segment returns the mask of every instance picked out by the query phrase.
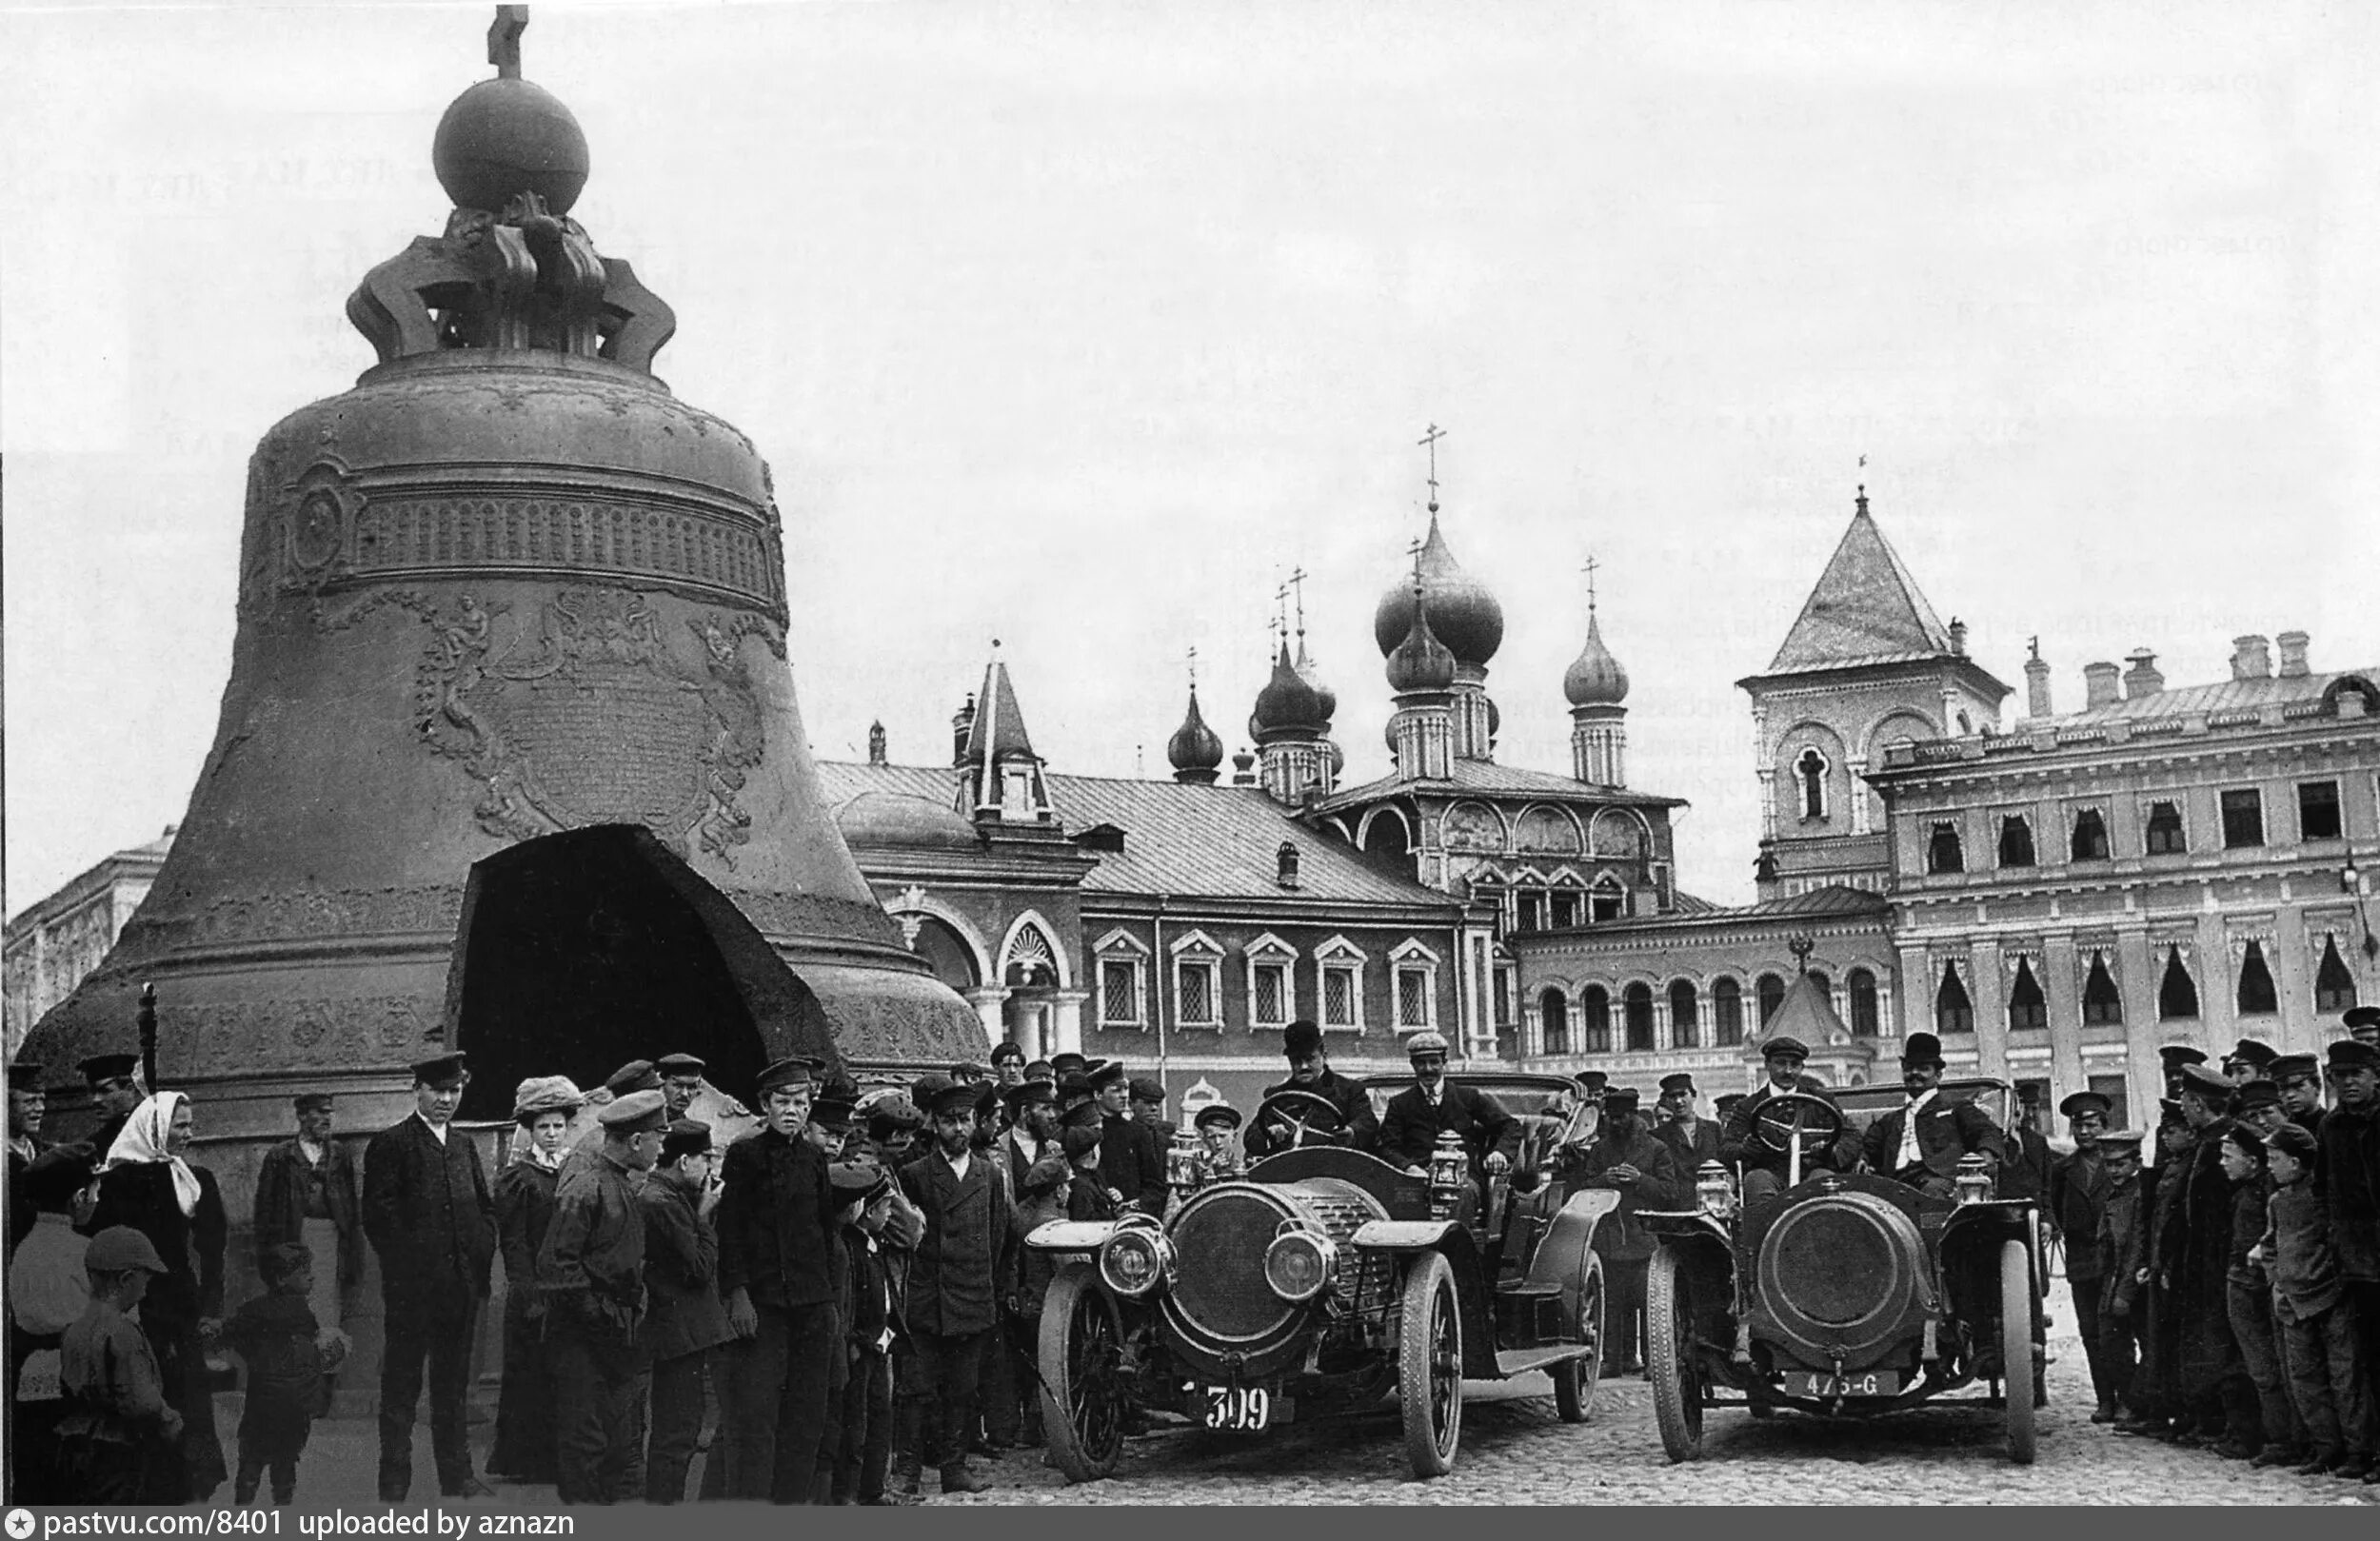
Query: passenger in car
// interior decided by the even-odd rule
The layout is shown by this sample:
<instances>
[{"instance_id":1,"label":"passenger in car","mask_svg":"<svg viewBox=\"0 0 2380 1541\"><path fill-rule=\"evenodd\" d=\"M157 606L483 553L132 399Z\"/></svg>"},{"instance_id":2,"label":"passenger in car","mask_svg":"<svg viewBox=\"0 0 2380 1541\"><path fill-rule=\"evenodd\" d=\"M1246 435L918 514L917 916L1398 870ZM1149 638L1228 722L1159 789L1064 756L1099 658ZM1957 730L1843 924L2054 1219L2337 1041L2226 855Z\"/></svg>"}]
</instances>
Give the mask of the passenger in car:
<instances>
[{"instance_id":1,"label":"passenger in car","mask_svg":"<svg viewBox=\"0 0 2380 1541\"><path fill-rule=\"evenodd\" d=\"M1446 1078L1449 1045L1442 1034L1427 1031L1414 1035L1406 1046L1417 1082L1391 1099L1380 1124L1379 1154L1383 1159L1416 1173L1424 1173L1440 1133L1451 1132L1460 1137L1470 1156L1475 1175L1499 1176L1510 1169L1523 1132L1520 1123L1489 1095Z\"/></svg>"},{"instance_id":2,"label":"passenger in car","mask_svg":"<svg viewBox=\"0 0 2380 1541\"><path fill-rule=\"evenodd\" d=\"M1902 1080L1910 1101L1879 1118L1866 1130L1862 1150L1870 1170L1913 1185L1930 1196L1946 1200L1955 1197L1954 1176L1961 1159L1970 1155L1987 1156L1996 1170L2007 1156L2004 1136L1973 1101L1947 1102L1938 1096L1945 1066L1936 1036L1919 1031L1909 1036L1901 1056Z\"/></svg>"}]
</instances>

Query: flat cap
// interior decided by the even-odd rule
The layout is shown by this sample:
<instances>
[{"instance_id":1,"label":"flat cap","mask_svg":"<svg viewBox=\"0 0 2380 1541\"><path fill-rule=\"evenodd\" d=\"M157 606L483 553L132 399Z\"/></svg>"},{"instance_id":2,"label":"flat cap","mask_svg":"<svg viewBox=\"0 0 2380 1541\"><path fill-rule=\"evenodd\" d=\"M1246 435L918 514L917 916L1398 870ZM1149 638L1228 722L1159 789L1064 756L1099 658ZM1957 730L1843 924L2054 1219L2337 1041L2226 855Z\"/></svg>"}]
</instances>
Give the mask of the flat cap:
<instances>
[{"instance_id":1,"label":"flat cap","mask_svg":"<svg viewBox=\"0 0 2380 1541\"><path fill-rule=\"evenodd\" d=\"M1434 1030L1425 1030L1415 1034L1407 1041L1406 1046L1409 1058L1417 1058L1432 1055L1443 1057L1449 1054L1449 1042L1443 1035Z\"/></svg>"},{"instance_id":2,"label":"flat cap","mask_svg":"<svg viewBox=\"0 0 2380 1541\"><path fill-rule=\"evenodd\" d=\"M292 1098L293 1110L299 1114L332 1111L334 1104L333 1095L326 1092L307 1092L295 1095Z\"/></svg>"},{"instance_id":3,"label":"flat cap","mask_svg":"<svg viewBox=\"0 0 2380 1541\"><path fill-rule=\"evenodd\" d=\"M621 1096L605 1106L597 1116L598 1121L607 1135L630 1136L664 1130L669 1122L664 1095L657 1089L632 1092Z\"/></svg>"},{"instance_id":4,"label":"flat cap","mask_svg":"<svg viewBox=\"0 0 2380 1541\"><path fill-rule=\"evenodd\" d=\"M2115 1148L2121 1148L2136 1156L2146 1136L2144 1132L2138 1130L2109 1131L2099 1136L2098 1143L2103 1152Z\"/></svg>"},{"instance_id":5,"label":"flat cap","mask_svg":"<svg viewBox=\"0 0 2380 1541\"><path fill-rule=\"evenodd\" d=\"M1660 1077L1659 1089L1662 1094L1694 1094L1696 1089L1690 1073L1678 1072Z\"/></svg>"},{"instance_id":6,"label":"flat cap","mask_svg":"<svg viewBox=\"0 0 2380 1541\"><path fill-rule=\"evenodd\" d=\"M637 1092L661 1089L662 1076L653 1060L636 1059L623 1065L605 1080L604 1089L618 1096Z\"/></svg>"},{"instance_id":7,"label":"flat cap","mask_svg":"<svg viewBox=\"0 0 2380 1541\"><path fill-rule=\"evenodd\" d=\"M546 1113L575 1114L584 1104L585 1098L579 1088L566 1076L526 1077L517 1086L513 1116L515 1121L527 1121Z\"/></svg>"},{"instance_id":8,"label":"flat cap","mask_svg":"<svg viewBox=\"0 0 2380 1541\"><path fill-rule=\"evenodd\" d=\"M1022 1192L1029 1196L1051 1191L1067 1181L1072 1172L1063 1156L1046 1155L1037 1159L1025 1174L1021 1186Z\"/></svg>"},{"instance_id":9,"label":"flat cap","mask_svg":"<svg viewBox=\"0 0 2380 1541\"><path fill-rule=\"evenodd\" d=\"M1740 1093L1725 1093L1713 1099L1713 1109L1722 1116L1729 1114L1745 1099L1746 1094Z\"/></svg>"},{"instance_id":10,"label":"flat cap","mask_svg":"<svg viewBox=\"0 0 2380 1541\"><path fill-rule=\"evenodd\" d=\"M990 1079L995 1073L990 1065L974 1061L963 1061L952 1065L948 1072L949 1077L956 1082L968 1083Z\"/></svg>"},{"instance_id":11,"label":"flat cap","mask_svg":"<svg viewBox=\"0 0 2380 1541\"><path fill-rule=\"evenodd\" d=\"M2276 1083L2298 1077L2319 1078L2321 1068L2320 1058L2312 1054L2292 1054L2277 1057L2266 1070Z\"/></svg>"},{"instance_id":12,"label":"flat cap","mask_svg":"<svg viewBox=\"0 0 2380 1541\"><path fill-rule=\"evenodd\" d=\"M461 1083L466 1077L466 1055L463 1051L453 1051L416 1061L410 1068L414 1083L443 1089Z\"/></svg>"},{"instance_id":13,"label":"flat cap","mask_svg":"<svg viewBox=\"0 0 2380 1541\"><path fill-rule=\"evenodd\" d=\"M2380 1049L2354 1038L2331 1041L2327 1050L2328 1068L2332 1071L2380 1068Z\"/></svg>"},{"instance_id":14,"label":"flat cap","mask_svg":"<svg viewBox=\"0 0 2380 1541\"><path fill-rule=\"evenodd\" d=\"M2193 1094L2221 1102L2227 1102L2233 1089L2231 1082L2217 1072L2210 1070L2202 1063L2192 1063L2183 1067L2180 1076L2181 1089L2185 1095Z\"/></svg>"},{"instance_id":15,"label":"flat cap","mask_svg":"<svg viewBox=\"0 0 2380 1541\"><path fill-rule=\"evenodd\" d=\"M2207 1058L2205 1052L2193 1046L2185 1044L2164 1044L2158 1050L2159 1056L2169 1073L2181 1067L2192 1064L2203 1064Z\"/></svg>"},{"instance_id":16,"label":"flat cap","mask_svg":"<svg viewBox=\"0 0 2380 1541\"><path fill-rule=\"evenodd\" d=\"M78 1068L89 1083L95 1083L107 1079L133 1076L138 1063L138 1055L127 1053L110 1053L90 1056L78 1062Z\"/></svg>"},{"instance_id":17,"label":"flat cap","mask_svg":"<svg viewBox=\"0 0 2380 1541\"><path fill-rule=\"evenodd\" d=\"M1095 1092L1102 1090L1109 1086L1124 1083L1127 1079L1127 1072L1122 1062L1119 1060L1101 1063L1087 1074L1089 1087Z\"/></svg>"},{"instance_id":18,"label":"flat cap","mask_svg":"<svg viewBox=\"0 0 2380 1541\"><path fill-rule=\"evenodd\" d=\"M707 1063L698 1057L684 1053L673 1053L654 1061L654 1068L664 1077L702 1075Z\"/></svg>"},{"instance_id":19,"label":"flat cap","mask_svg":"<svg viewBox=\"0 0 2380 1541\"><path fill-rule=\"evenodd\" d=\"M910 1100L922 1112L930 1112L935 1098L957 1083L952 1077L938 1072L927 1072L912 1079L909 1090Z\"/></svg>"},{"instance_id":20,"label":"flat cap","mask_svg":"<svg viewBox=\"0 0 2380 1541\"><path fill-rule=\"evenodd\" d=\"M1061 1143L1065 1156L1070 1161L1099 1151L1101 1143L1101 1131L1095 1125L1070 1124L1061 1131Z\"/></svg>"},{"instance_id":21,"label":"flat cap","mask_svg":"<svg viewBox=\"0 0 2380 1541\"><path fill-rule=\"evenodd\" d=\"M2318 1140L2313 1133L2293 1122L2286 1122L2266 1138L2269 1149L2286 1152L2302 1162L2311 1162L2318 1148Z\"/></svg>"},{"instance_id":22,"label":"flat cap","mask_svg":"<svg viewBox=\"0 0 2380 1541\"><path fill-rule=\"evenodd\" d=\"M839 1205L868 1200L889 1188L891 1177L879 1163L870 1160L830 1162L828 1170L830 1183Z\"/></svg>"},{"instance_id":23,"label":"flat cap","mask_svg":"<svg viewBox=\"0 0 2380 1541\"><path fill-rule=\"evenodd\" d=\"M814 1099L811 1114L811 1122L830 1131L848 1130L854 1121L857 1110L856 1097L830 1092Z\"/></svg>"},{"instance_id":24,"label":"flat cap","mask_svg":"<svg viewBox=\"0 0 2380 1541\"><path fill-rule=\"evenodd\" d=\"M813 1086L822 1066L821 1062L809 1057L794 1056L780 1059L766 1066L756 1080L756 1094L764 1097L769 1092L782 1089L805 1091Z\"/></svg>"},{"instance_id":25,"label":"flat cap","mask_svg":"<svg viewBox=\"0 0 2380 1541\"><path fill-rule=\"evenodd\" d=\"M1131 1078L1129 1089L1130 1098L1135 1101L1161 1103L1166 1100L1167 1093L1162 1081L1153 1077L1142 1077Z\"/></svg>"},{"instance_id":26,"label":"flat cap","mask_svg":"<svg viewBox=\"0 0 2380 1541\"><path fill-rule=\"evenodd\" d=\"M1323 1041L1323 1034L1319 1024L1311 1019L1300 1018L1289 1022L1283 1031L1283 1053L1288 1057L1300 1057L1320 1047Z\"/></svg>"},{"instance_id":27,"label":"flat cap","mask_svg":"<svg viewBox=\"0 0 2380 1541\"><path fill-rule=\"evenodd\" d=\"M1600 1095L1608 1084L1609 1078L1608 1074L1599 1070L1584 1070L1577 1074L1574 1078L1575 1083L1584 1091L1592 1095Z\"/></svg>"},{"instance_id":28,"label":"flat cap","mask_svg":"<svg viewBox=\"0 0 2380 1541\"><path fill-rule=\"evenodd\" d=\"M1809 1053L1808 1046L1801 1040L1790 1035L1780 1034L1766 1040L1761 1047L1761 1056L1765 1058L1781 1055L1786 1055L1806 1060Z\"/></svg>"},{"instance_id":29,"label":"flat cap","mask_svg":"<svg viewBox=\"0 0 2380 1541\"><path fill-rule=\"evenodd\" d=\"M954 1083L945 1084L934 1093L927 1109L934 1116L944 1116L962 1112L980 1112L990 1105L997 1094L994 1088L985 1083Z\"/></svg>"},{"instance_id":30,"label":"flat cap","mask_svg":"<svg viewBox=\"0 0 2380 1541\"><path fill-rule=\"evenodd\" d=\"M161 1274L168 1272L150 1239L134 1228L118 1225L106 1228L93 1236L85 1255L85 1267L93 1273L119 1273L136 1269Z\"/></svg>"},{"instance_id":31,"label":"flat cap","mask_svg":"<svg viewBox=\"0 0 2380 1541\"><path fill-rule=\"evenodd\" d=\"M685 1156L707 1152L713 1147L712 1132L709 1124L697 1120L681 1118L670 1121L665 1127L661 1159L665 1162L680 1159Z\"/></svg>"},{"instance_id":32,"label":"flat cap","mask_svg":"<svg viewBox=\"0 0 2380 1541\"><path fill-rule=\"evenodd\" d=\"M923 1126L923 1117L908 1097L896 1096L879 1102L869 1111L868 1131L871 1137L883 1139L901 1132L914 1132Z\"/></svg>"},{"instance_id":33,"label":"flat cap","mask_svg":"<svg viewBox=\"0 0 2380 1541\"><path fill-rule=\"evenodd\" d=\"M2112 1099L2096 1091L2081 1090L2071 1094L2059 1102L2058 1112L2071 1119L2086 1113L2095 1114L2103 1118L2112 1113Z\"/></svg>"},{"instance_id":34,"label":"flat cap","mask_svg":"<svg viewBox=\"0 0 2380 1541\"><path fill-rule=\"evenodd\" d=\"M1212 1127L1238 1129L1244 1122L1239 1111L1226 1102L1214 1102L1200 1109L1193 1118L1194 1129L1203 1130Z\"/></svg>"},{"instance_id":35,"label":"flat cap","mask_svg":"<svg viewBox=\"0 0 2380 1541\"><path fill-rule=\"evenodd\" d=\"M1021 1046L1013 1040L1004 1040L993 1048L990 1055L990 1061L996 1067L1003 1063L1012 1062L1022 1064L1026 1061L1026 1056Z\"/></svg>"},{"instance_id":36,"label":"flat cap","mask_svg":"<svg viewBox=\"0 0 2380 1541\"><path fill-rule=\"evenodd\" d=\"M2233 1121L2225 1125L2221 1136L2224 1140L2238 1145L2241 1149L2261 1159L2265 1151L2265 1140L2254 1129L2246 1123Z\"/></svg>"}]
</instances>

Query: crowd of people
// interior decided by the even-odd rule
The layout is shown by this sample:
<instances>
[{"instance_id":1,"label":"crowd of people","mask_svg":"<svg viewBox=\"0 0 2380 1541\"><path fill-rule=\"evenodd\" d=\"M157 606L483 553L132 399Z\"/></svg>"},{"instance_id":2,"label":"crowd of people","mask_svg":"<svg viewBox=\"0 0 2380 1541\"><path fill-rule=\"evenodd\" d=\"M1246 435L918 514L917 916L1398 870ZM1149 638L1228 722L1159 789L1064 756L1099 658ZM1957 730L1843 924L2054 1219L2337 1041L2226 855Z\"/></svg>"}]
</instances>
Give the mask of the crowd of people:
<instances>
[{"instance_id":1,"label":"crowd of people","mask_svg":"<svg viewBox=\"0 0 2380 1541\"><path fill-rule=\"evenodd\" d=\"M2061 1102L2074 1148L2056 1158L2028 1117L2001 1130L1972 1100L1939 1096L1945 1061L1932 1034L1904 1040L1902 1107L1798 1149L1774 1135L1791 1094L1833 1101L1789 1036L1762 1044L1765 1084L1699 1116L1691 1076L1665 1077L1648 1120L1640 1093L1592 1072L1534 1115L1447 1077L1448 1044L1434 1032L1408 1039L1414 1081L1384 1104L1330 1067L1319 1028L1294 1021L1282 1039L1288 1070L1250 1128L1228 1103L1200 1107L1186 1136L1164 1120L1164 1085L1077 1054L1029 1062L1020 1048L869 1092L798 1057L766 1067L747 1113L684 1053L625 1065L597 1090L553 1075L521 1081L492 1181L474 1139L452 1123L470 1073L460 1052L412 1066L413 1113L369 1138L359 1166L336 1141L329 1096L295 1097L296 1135L263 1155L250 1223L260 1294L226 1314L228 1216L215 1175L190 1160L194 1110L180 1092L141 1093L130 1056L102 1056L80 1066L103 1117L91 1141L45 1146L39 1069L19 1064L10 1076L11 1502L207 1502L229 1476L235 1503L293 1503L311 1422L328 1411L371 1253L378 1258L385 1345L378 1391L381 1499L405 1501L425 1391L437 1488L448 1498L486 1493L466 1434L474 1330L502 1259L502 1373L488 1476L555 1486L562 1502L914 1503L929 1468L944 1493L987 1486L969 1461L1043 1443L1035 1347L1054 1257L1020 1244L1042 1222L1170 1212L1186 1161L1194 1184L1318 1136L1421 1173L1451 1133L1478 1176L1540 1167L1621 1198L1594 1239L1607 1271L1607 1373L1640 1370L1648 1235L1636 1214L1689 1206L1707 1162L1734 1168L1752 1199L1807 1170L1873 1171L1945 1197L1980 1157L2002 1196L2034 1197L2058 1245L2103 1423L2263 1465L2373 1482L2373 1334L2380 1318L2380 1009L2357 1008L2321 1059L2245 1040L2214 1070L2194 1048L2165 1049L2169 1093L2155 1135L2108 1129L2109 1098L2080 1091ZM246 1371L233 1464L216 1433L214 1350Z\"/></svg>"}]
</instances>

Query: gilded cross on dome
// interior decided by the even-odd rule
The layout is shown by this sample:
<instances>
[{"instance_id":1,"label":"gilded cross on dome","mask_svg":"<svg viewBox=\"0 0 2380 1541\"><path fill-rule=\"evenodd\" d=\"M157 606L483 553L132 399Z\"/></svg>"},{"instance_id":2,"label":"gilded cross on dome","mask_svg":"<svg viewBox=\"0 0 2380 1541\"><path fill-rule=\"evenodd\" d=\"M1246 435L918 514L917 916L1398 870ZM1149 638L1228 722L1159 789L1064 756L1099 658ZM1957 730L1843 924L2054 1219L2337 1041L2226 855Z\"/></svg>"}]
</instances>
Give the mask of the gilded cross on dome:
<instances>
[{"instance_id":1,"label":"gilded cross on dome","mask_svg":"<svg viewBox=\"0 0 2380 1541\"><path fill-rule=\"evenodd\" d=\"M1438 483L1436 473L1436 443L1446 436L1446 431L1432 423L1427 428L1424 438L1417 443L1427 448L1429 456L1429 469L1427 484L1430 489L1429 508L1434 515L1438 509Z\"/></svg>"}]
</instances>

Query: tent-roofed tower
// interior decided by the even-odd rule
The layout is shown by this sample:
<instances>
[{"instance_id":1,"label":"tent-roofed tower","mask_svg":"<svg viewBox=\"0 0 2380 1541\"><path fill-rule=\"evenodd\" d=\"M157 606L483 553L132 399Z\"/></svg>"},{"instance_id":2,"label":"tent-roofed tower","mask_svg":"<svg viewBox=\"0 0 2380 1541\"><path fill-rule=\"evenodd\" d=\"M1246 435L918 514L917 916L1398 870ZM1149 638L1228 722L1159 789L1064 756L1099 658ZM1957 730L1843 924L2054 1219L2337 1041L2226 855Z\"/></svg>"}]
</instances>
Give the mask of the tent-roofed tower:
<instances>
[{"instance_id":1,"label":"tent-roofed tower","mask_svg":"<svg viewBox=\"0 0 2380 1541\"><path fill-rule=\"evenodd\" d=\"M1880 801L1862 779L1891 742L1972 736L1994 725L2009 687L1966 655L1964 625L1954 619L1945 625L1878 526L1863 484L1856 495L1854 515L1767 670L1736 682L1752 698L1764 822L1757 873L1760 899L1783 898L1833 883L1882 891L1890 862Z\"/></svg>"}]
</instances>

